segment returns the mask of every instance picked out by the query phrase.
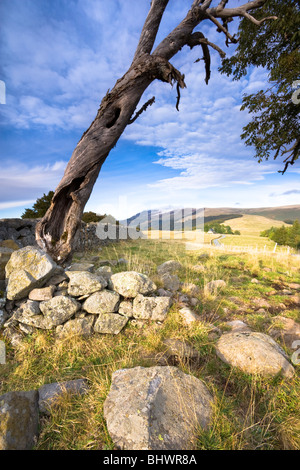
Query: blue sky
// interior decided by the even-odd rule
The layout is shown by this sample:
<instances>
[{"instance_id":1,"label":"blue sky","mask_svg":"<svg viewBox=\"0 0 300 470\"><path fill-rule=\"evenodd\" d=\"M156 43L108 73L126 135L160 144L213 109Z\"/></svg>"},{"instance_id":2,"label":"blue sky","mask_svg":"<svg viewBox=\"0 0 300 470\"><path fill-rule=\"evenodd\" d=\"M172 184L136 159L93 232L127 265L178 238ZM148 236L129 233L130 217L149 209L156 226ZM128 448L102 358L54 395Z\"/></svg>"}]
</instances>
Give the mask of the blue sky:
<instances>
[{"instance_id":1,"label":"blue sky","mask_svg":"<svg viewBox=\"0 0 300 470\"><path fill-rule=\"evenodd\" d=\"M6 84L6 104L0 104L0 152L1 162L0 185L0 217L20 217L26 207L31 207L36 199L56 187L62 176L66 165L79 139L94 118L104 95L126 71L130 65L149 6L149 0L1 0L0 9L2 35L0 80ZM171 62L185 75L186 88L181 92L180 111L176 111L176 88L156 81L146 90L140 105L155 95L155 103L134 123L129 126L105 162L85 210L111 214L121 219L145 209L188 207L257 207L299 204L299 162L283 176L279 174L280 164L272 160L260 164L253 158L254 150L244 145L240 138L243 126L250 120L247 112L240 112L242 95L265 87L267 75L263 69L252 69L239 83L219 74L220 57L216 51L211 51L212 63L212 75L208 86L204 81L204 63L194 61L202 55L200 50L185 47ZM157 43L175 27L188 11L193 0L170 0L157 39ZM214 25L203 23L200 30L229 54L234 50L225 46L223 37L217 33Z\"/></svg>"}]
</instances>

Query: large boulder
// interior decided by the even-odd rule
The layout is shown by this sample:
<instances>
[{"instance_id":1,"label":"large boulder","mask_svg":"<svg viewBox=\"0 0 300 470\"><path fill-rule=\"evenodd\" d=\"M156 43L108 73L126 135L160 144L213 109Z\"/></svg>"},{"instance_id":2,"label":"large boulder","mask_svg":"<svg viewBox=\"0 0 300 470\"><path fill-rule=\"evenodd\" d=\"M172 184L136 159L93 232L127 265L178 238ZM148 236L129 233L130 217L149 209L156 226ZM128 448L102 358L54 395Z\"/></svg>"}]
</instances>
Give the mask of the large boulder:
<instances>
[{"instance_id":1,"label":"large boulder","mask_svg":"<svg viewBox=\"0 0 300 470\"><path fill-rule=\"evenodd\" d=\"M219 358L229 364L240 369L244 372L250 374L259 374L265 376L274 376L281 372L283 376L292 377L294 373L294 367L289 363L288 358L282 348L269 336L263 333L244 331L234 331L232 332L223 334L218 341L216 345L216 351Z\"/></svg>"},{"instance_id":2,"label":"large boulder","mask_svg":"<svg viewBox=\"0 0 300 470\"><path fill-rule=\"evenodd\" d=\"M133 298L140 294L146 295L154 292L157 288L153 281L144 274L139 273L134 271L128 271L117 273L112 275L110 281L110 285L113 290L117 292L121 295L126 298Z\"/></svg>"},{"instance_id":3,"label":"large boulder","mask_svg":"<svg viewBox=\"0 0 300 470\"><path fill-rule=\"evenodd\" d=\"M89 295L95 292L99 291L103 289L107 286L107 282L104 278L99 275L91 273L87 271L66 271L66 275L69 277L68 292L69 296L81 297L79 296Z\"/></svg>"},{"instance_id":4,"label":"large boulder","mask_svg":"<svg viewBox=\"0 0 300 470\"><path fill-rule=\"evenodd\" d=\"M0 450L31 450L37 442L39 426L38 391L21 392L9 392L1 396L0 397Z\"/></svg>"},{"instance_id":5,"label":"large boulder","mask_svg":"<svg viewBox=\"0 0 300 470\"><path fill-rule=\"evenodd\" d=\"M27 246L12 253L10 258L5 268L6 276L8 278L7 293L7 298L10 300L16 300L24 298L33 289L43 286L49 278L55 274L59 269L56 264L49 255L45 253L41 250L32 246Z\"/></svg>"},{"instance_id":6,"label":"large boulder","mask_svg":"<svg viewBox=\"0 0 300 470\"><path fill-rule=\"evenodd\" d=\"M109 433L117 448L125 450L187 450L195 448L195 443L198 428L207 428L212 416L212 397L204 383L195 377L184 373L175 367L156 366L147 368L139 367L118 370L113 373L111 388L104 404L104 415Z\"/></svg>"}]
</instances>

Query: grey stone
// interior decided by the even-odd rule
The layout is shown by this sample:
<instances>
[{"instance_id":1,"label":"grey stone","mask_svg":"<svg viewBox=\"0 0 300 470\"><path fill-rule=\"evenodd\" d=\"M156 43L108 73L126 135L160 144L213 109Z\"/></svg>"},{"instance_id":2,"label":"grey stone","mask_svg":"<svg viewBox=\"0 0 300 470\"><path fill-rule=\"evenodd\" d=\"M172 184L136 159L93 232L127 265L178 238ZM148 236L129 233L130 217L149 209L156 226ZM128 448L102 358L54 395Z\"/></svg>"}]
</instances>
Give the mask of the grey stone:
<instances>
[{"instance_id":1,"label":"grey stone","mask_svg":"<svg viewBox=\"0 0 300 470\"><path fill-rule=\"evenodd\" d=\"M163 284L163 288L169 291L174 292L178 291L180 287L181 284L179 279L177 275L173 275L168 273L166 273L161 276L161 280Z\"/></svg>"},{"instance_id":2,"label":"grey stone","mask_svg":"<svg viewBox=\"0 0 300 470\"><path fill-rule=\"evenodd\" d=\"M155 321L164 321L170 307L170 297L145 297L139 293L135 298L133 302L133 317L137 319L147 319Z\"/></svg>"},{"instance_id":3,"label":"grey stone","mask_svg":"<svg viewBox=\"0 0 300 470\"><path fill-rule=\"evenodd\" d=\"M41 301L50 300L53 296L55 290L55 286L50 286L46 287L38 289L39 288L34 289L29 293L28 298L31 300L37 301Z\"/></svg>"},{"instance_id":4,"label":"grey stone","mask_svg":"<svg viewBox=\"0 0 300 470\"><path fill-rule=\"evenodd\" d=\"M129 318L133 317L133 302L129 300L125 300L120 302L118 310L118 313L125 316Z\"/></svg>"},{"instance_id":5,"label":"grey stone","mask_svg":"<svg viewBox=\"0 0 300 470\"><path fill-rule=\"evenodd\" d=\"M94 325L94 331L98 333L107 334L112 334L116 335L124 328L128 321L128 317L114 313L105 313L103 314L99 314L97 319Z\"/></svg>"},{"instance_id":6,"label":"grey stone","mask_svg":"<svg viewBox=\"0 0 300 470\"><path fill-rule=\"evenodd\" d=\"M75 263L70 266L66 271L84 271L93 272L94 268L94 264L82 262L78 262L80 263Z\"/></svg>"},{"instance_id":7,"label":"grey stone","mask_svg":"<svg viewBox=\"0 0 300 470\"><path fill-rule=\"evenodd\" d=\"M96 292L87 298L83 304L83 309L89 313L97 314L102 313L116 312L118 308L120 300L120 295L116 292L105 289L101 291Z\"/></svg>"},{"instance_id":8,"label":"grey stone","mask_svg":"<svg viewBox=\"0 0 300 470\"><path fill-rule=\"evenodd\" d=\"M188 326L192 325L194 322L199 321L200 321L200 316L193 311L193 310L188 307L185 307L181 309L180 308L179 312L181 315L185 324Z\"/></svg>"},{"instance_id":9,"label":"grey stone","mask_svg":"<svg viewBox=\"0 0 300 470\"><path fill-rule=\"evenodd\" d=\"M269 336L265 334L256 332L235 331L223 334L218 341L216 345L216 351L219 358L229 364L240 369L244 372L250 374L259 374L265 376L274 376L279 373L286 377L292 377L294 373L294 367L288 362L288 358L282 348Z\"/></svg>"},{"instance_id":10,"label":"grey stone","mask_svg":"<svg viewBox=\"0 0 300 470\"><path fill-rule=\"evenodd\" d=\"M109 266L101 266L96 270L96 274L100 275L102 277L108 282L110 279L113 273L112 268Z\"/></svg>"},{"instance_id":11,"label":"grey stone","mask_svg":"<svg viewBox=\"0 0 300 470\"><path fill-rule=\"evenodd\" d=\"M126 298L133 298L140 294L144 294L146 295L155 292L156 286L153 281L144 274L139 273L134 271L127 271L114 274L111 277L111 285L113 289L121 295Z\"/></svg>"},{"instance_id":12,"label":"grey stone","mask_svg":"<svg viewBox=\"0 0 300 470\"><path fill-rule=\"evenodd\" d=\"M46 384L39 388L38 392L39 394L39 408L40 412L45 414L50 415L53 407L59 398L65 393L70 394L78 394L82 395L88 392L88 388L87 383L85 379L77 379L75 380Z\"/></svg>"},{"instance_id":13,"label":"grey stone","mask_svg":"<svg viewBox=\"0 0 300 470\"><path fill-rule=\"evenodd\" d=\"M51 257L39 249L31 246L27 246L17 251L14 251L11 256L9 261L6 265L5 271L8 279L7 292L7 298L10 300L15 300L24 298L32 289L43 286L48 279L53 276L58 268L55 262L51 258Z\"/></svg>"},{"instance_id":14,"label":"grey stone","mask_svg":"<svg viewBox=\"0 0 300 470\"><path fill-rule=\"evenodd\" d=\"M180 362L184 362L197 361L200 359L200 355L198 351L185 341L173 338L168 338L163 341L163 343L166 348L163 354L168 358L178 358Z\"/></svg>"},{"instance_id":15,"label":"grey stone","mask_svg":"<svg viewBox=\"0 0 300 470\"><path fill-rule=\"evenodd\" d=\"M242 321L240 320L234 320L232 321L226 322L226 325L230 327L232 331L251 331L250 327Z\"/></svg>"},{"instance_id":16,"label":"grey stone","mask_svg":"<svg viewBox=\"0 0 300 470\"><path fill-rule=\"evenodd\" d=\"M45 319L50 321L53 327L61 324L65 322L71 318L81 307L80 303L69 297L64 296L60 295L62 296L57 296L48 301L41 302L40 307Z\"/></svg>"},{"instance_id":17,"label":"grey stone","mask_svg":"<svg viewBox=\"0 0 300 470\"><path fill-rule=\"evenodd\" d=\"M139 367L118 370L113 373L111 388L104 404L104 416L106 420L108 431L116 447L123 450L187 450L194 449L198 428L206 429L209 425L212 415L212 397L204 383L195 377L184 373L175 367L166 367L156 366L147 368Z\"/></svg>"},{"instance_id":18,"label":"grey stone","mask_svg":"<svg viewBox=\"0 0 300 470\"><path fill-rule=\"evenodd\" d=\"M170 260L163 263L157 267L157 273L160 275L167 274L165 273L171 274L181 269L182 268L182 264L179 262L175 260Z\"/></svg>"},{"instance_id":19,"label":"grey stone","mask_svg":"<svg viewBox=\"0 0 300 470\"><path fill-rule=\"evenodd\" d=\"M107 286L107 282L104 278L99 275L85 271L66 271L66 275L69 277L70 281L68 287L68 291L69 295L73 296L78 297L85 295L89 295L95 292L103 289Z\"/></svg>"},{"instance_id":20,"label":"grey stone","mask_svg":"<svg viewBox=\"0 0 300 470\"><path fill-rule=\"evenodd\" d=\"M20 391L18 392L9 392L1 396L0 397L0 450L31 450L37 442L39 425L38 404L38 391L30 391L24 392Z\"/></svg>"},{"instance_id":21,"label":"grey stone","mask_svg":"<svg viewBox=\"0 0 300 470\"><path fill-rule=\"evenodd\" d=\"M66 337L73 336L80 336L87 337L93 335L93 326L95 319L95 315L87 315L82 318L77 318L69 320L65 323L56 327L56 334L57 338L62 339Z\"/></svg>"}]
</instances>

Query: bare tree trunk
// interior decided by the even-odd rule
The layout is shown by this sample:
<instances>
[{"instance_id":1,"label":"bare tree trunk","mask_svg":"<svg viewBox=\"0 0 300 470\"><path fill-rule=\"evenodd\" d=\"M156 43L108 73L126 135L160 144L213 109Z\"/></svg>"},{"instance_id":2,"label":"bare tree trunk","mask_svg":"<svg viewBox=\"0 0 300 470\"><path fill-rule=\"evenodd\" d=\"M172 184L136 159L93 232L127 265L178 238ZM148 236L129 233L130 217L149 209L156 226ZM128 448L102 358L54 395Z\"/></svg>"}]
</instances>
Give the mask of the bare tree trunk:
<instances>
[{"instance_id":1,"label":"bare tree trunk","mask_svg":"<svg viewBox=\"0 0 300 470\"><path fill-rule=\"evenodd\" d=\"M215 18L220 17L225 21L230 16L245 16L249 10L262 6L264 0L256 0L234 9L225 9L227 1L221 0L217 8L209 9L212 0L201 1L195 0L189 12L183 20L160 44L152 54L151 53L160 23L162 17L169 0L152 0L151 7L143 28L133 61L129 69L123 77L117 81L112 91L107 93L102 101L96 117L87 131L83 134L72 155L61 181L56 189L51 205L44 217L36 226L36 238L38 245L51 255L57 262L62 263L70 257L79 232L82 214L102 166L110 151L116 144L127 125L134 121L133 115L141 97L151 82L157 79L172 84L177 82L177 110L180 96L179 89L185 87L184 76L168 62L185 44L191 47L201 45L204 57L206 69L206 84L209 80L210 72L209 67L210 61L208 45L224 54L218 47L211 43L199 32L193 33L194 28L205 19L211 20L226 36L226 40L234 41L234 37L230 36L227 27L222 26ZM146 108L154 100L150 100L142 109Z\"/></svg>"}]
</instances>

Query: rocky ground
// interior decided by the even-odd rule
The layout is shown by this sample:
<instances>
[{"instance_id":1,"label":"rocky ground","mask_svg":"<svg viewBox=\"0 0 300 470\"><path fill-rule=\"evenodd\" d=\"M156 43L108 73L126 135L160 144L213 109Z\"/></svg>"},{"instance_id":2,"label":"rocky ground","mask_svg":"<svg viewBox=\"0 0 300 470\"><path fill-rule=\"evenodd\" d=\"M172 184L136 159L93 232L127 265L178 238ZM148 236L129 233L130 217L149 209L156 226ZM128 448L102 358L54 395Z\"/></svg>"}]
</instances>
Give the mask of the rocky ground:
<instances>
[{"instance_id":1,"label":"rocky ground","mask_svg":"<svg viewBox=\"0 0 300 470\"><path fill-rule=\"evenodd\" d=\"M76 256L72 264L64 268L57 266L51 258L36 248L28 246L18 250L10 246L10 256L2 249L6 283L0 307L1 337L10 352L13 364L18 356L28 359L29 350L33 343L41 341L41 335L48 335L49 341L66 345L70 342L82 346L84 341L96 348L99 337L106 348L115 337L115 351L122 344L139 351L124 360L126 366L119 369L117 359L108 379L109 385L102 397L102 419L112 446L119 449L182 450L199 448L199 435L209 436L213 428L219 392L227 393L228 377L226 387L221 376L227 371L264 381L266 389L274 379L290 386L289 393L297 394L299 403L297 344L300 345L299 309L300 305L300 271L294 258L288 264L273 261L267 266L253 260L246 262L231 255L220 255L216 265L216 255L207 252L189 255L179 250L173 260L165 258L175 251L169 248L163 254L157 252L157 245L147 245L148 257L140 253L139 270L133 253L138 245L134 243L106 249L115 255L105 259L104 254L87 253ZM49 423L62 396L78 395L87 397L93 393L93 384L83 371L93 366L87 362L84 367L67 366L77 373L77 379L45 382L46 376L42 377L42 385L29 387L31 372L27 372L27 390L11 390L19 366L1 365L8 370L7 376L2 382L3 393L0 397L0 449L18 449L38 447L43 440L39 434L41 421ZM298 448L300 440L295 436L287 446ZM274 431L274 448L284 446ZM297 415L297 410L292 410L288 419ZM125 257L119 256L118 250L125 250ZM212 371L223 363L225 369ZM264 446L268 447L268 440L265 436ZM148 340L148 347L141 347ZM149 348L149 336L153 342ZM32 377L32 383L40 384ZM18 420L21 413L24 421ZM216 446L210 442L208 448Z\"/></svg>"}]
</instances>

